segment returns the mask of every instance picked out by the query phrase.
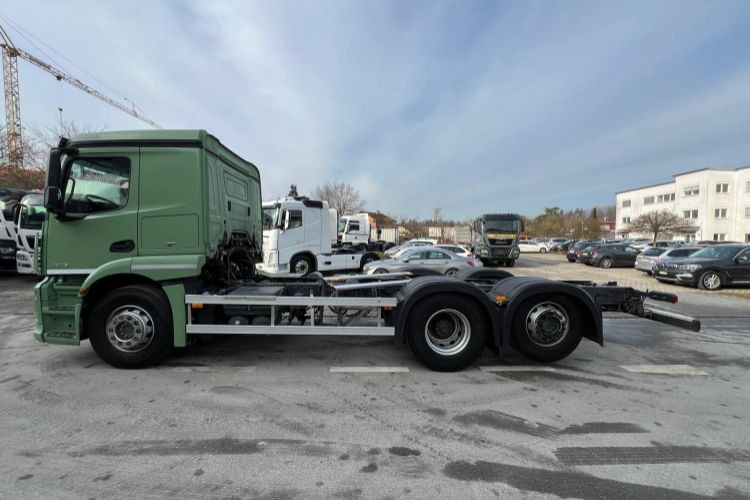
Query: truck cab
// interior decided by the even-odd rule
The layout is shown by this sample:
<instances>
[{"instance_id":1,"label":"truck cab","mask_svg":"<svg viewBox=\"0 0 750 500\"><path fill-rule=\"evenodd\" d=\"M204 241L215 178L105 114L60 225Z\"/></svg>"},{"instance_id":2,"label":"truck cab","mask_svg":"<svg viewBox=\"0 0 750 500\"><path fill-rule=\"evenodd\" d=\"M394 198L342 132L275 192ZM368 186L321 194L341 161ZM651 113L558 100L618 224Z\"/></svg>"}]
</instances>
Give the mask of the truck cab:
<instances>
[{"instance_id":1,"label":"truck cab","mask_svg":"<svg viewBox=\"0 0 750 500\"><path fill-rule=\"evenodd\" d=\"M520 254L518 243L520 234L524 232L524 226L522 218L516 214L505 213L507 214L485 214L472 222L472 250L485 266L503 264L511 268Z\"/></svg>"},{"instance_id":2,"label":"truck cab","mask_svg":"<svg viewBox=\"0 0 750 500\"><path fill-rule=\"evenodd\" d=\"M360 213L341 217L338 223L338 234L341 246L349 246L356 247L363 250L367 249L370 242L371 230L370 216L366 213Z\"/></svg>"},{"instance_id":3,"label":"truck cab","mask_svg":"<svg viewBox=\"0 0 750 500\"><path fill-rule=\"evenodd\" d=\"M306 197L296 196L288 196L278 200L263 202L263 261L256 266L261 273L271 275L288 274L305 275L315 271L328 271L359 270L366 264L377 259L377 255L371 252L359 252L357 248L338 248L337 243L337 214L335 209L331 209L326 201L312 200Z\"/></svg>"},{"instance_id":4,"label":"truck cab","mask_svg":"<svg viewBox=\"0 0 750 500\"><path fill-rule=\"evenodd\" d=\"M37 272L34 266L35 242L41 235L46 212L43 202L43 196L40 192L24 196L21 201L16 210L17 247L16 256L16 266L18 274L31 274Z\"/></svg>"}]
</instances>

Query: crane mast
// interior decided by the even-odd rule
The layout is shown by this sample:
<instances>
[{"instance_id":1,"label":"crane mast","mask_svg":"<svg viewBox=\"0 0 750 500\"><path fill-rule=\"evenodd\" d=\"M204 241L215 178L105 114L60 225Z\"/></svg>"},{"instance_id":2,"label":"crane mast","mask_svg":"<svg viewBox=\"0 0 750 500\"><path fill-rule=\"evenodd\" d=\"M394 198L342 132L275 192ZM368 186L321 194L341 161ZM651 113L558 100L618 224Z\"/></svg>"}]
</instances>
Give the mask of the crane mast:
<instances>
[{"instance_id":1,"label":"crane mast","mask_svg":"<svg viewBox=\"0 0 750 500\"><path fill-rule=\"evenodd\" d=\"M5 95L7 143L8 151L9 167L23 167L23 155L18 74L17 61L19 57L51 74L59 81L63 81L77 88L155 128L162 128L159 124L147 117L134 106L130 106L120 101L110 97L84 83L79 79L15 46L4 28L0 24L0 31L3 65L3 79Z\"/></svg>"}]
</instances>

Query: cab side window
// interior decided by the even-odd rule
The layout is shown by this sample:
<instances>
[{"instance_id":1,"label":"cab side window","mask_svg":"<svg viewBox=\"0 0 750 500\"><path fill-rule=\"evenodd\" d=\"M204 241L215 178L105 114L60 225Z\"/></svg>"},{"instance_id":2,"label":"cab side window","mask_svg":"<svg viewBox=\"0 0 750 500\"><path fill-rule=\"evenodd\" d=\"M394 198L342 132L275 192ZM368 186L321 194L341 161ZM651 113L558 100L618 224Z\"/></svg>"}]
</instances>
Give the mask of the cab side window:
<instances>
[{"instance_id":1,"label":"cab side window","mask_svg":"<svg viewBox=\"0 0 750 500\"><path fill-rule=\"evenodd\" d=\"M89 213L116 210L125 206L129 197L130 185L130 162L128 158L114 157L116 158L75 158L69 166L69 172L65 184L64 204L66 213Z\"/></svg>"},{"instance_id":2,"label":"cab side window","mask_svg":"<svg viewBox=\"0 0 750 500\"><path fill-rule=\"evenodd\" d=\"M359 221L350 220L349 225L348 232L359 232L360 228L359 225Z\"/></svg>"},{"instance_id":3,"label":"cab side window","mask_svg":"<svg viewBox=\"0 0 750 500\"><path fill-rule=\"evenodd\" d=\"M292 229L298 227L302 227L302 210L290 210L290 220L288 229Z\"/></svg>"}]
</instances>

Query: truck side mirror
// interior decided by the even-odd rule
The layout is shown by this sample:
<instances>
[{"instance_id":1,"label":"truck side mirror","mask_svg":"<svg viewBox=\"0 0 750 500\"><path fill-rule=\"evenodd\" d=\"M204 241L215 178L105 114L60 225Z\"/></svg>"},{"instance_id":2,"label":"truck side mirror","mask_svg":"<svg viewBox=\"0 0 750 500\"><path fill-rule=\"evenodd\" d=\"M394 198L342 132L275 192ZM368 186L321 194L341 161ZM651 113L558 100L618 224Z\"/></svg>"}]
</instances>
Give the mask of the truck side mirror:
<instances>
[{"instance_id":1,"label":"truck side mirror","mask_svg":"<svg viewBox=\"0 0 750 500\"><path fill-rule=\"evenodd\" d=\"M52 213L59 212L62 197L61 192L59 187L55 186L46 186L44 194L44 205L47 210Z\"/></svg>"},{"instance_id":2,"label":"truck side mirror","mask_svg":"<svg viewBox=\"0 0 750 500\"><path fill-rule=\"evenodd\" d=\"M283 219L282 228L283 230L287 230L289 228L290 224L290 213L288 210L284 210L282 214Z\"/></svg>"},{"instance_id":3,"label":"truck side mirror","mask_svg":"<svg viewBox=\"0 0 750 500\"><path fill-rule=\"evenodd\" d=\"M20 217L21 207L20 203L15 206L13 213L13 221L15 226L19 226Z\"/></svg>"}]
</instances>

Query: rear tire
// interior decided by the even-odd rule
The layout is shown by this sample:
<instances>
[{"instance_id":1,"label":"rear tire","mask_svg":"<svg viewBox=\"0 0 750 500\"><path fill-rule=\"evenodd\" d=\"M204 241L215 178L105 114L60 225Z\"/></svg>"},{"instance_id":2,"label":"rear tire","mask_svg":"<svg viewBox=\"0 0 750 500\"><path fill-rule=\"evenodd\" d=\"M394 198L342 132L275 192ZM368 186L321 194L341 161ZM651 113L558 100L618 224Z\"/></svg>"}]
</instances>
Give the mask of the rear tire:
<instances>
[{"instance_id":1,"label":"rear tire","mask_svg":"<svg viewBox=\"0 0 750 500\"><path fill-rule=\"evenodd\" d=\"M488 325L480 305L468 297L442 294L427 297L416 304L410 313L410 318L406 328L406 339L413 354L427 367L436 371L457 371L467 367L476 361L485 347Z\"/></svg>"},{"instance_id":2,"label":"rear tire","mask_svg":"<svg viewBox=\"0 0 750 500\"><path fill-rule=\"evenodd\" d=\"M88 324L88 334L92 347L98 356L109 364L118 368L140 368L154 365L170 353L173 346L173 324L170 305L165 295L155 287L146 285L134 285L115 289L93 305Z\"/></svg>"},{"instance_id":3,"label":"rear tire","mask_svg":"<svg viewBox=\"0 0 750 500\"><path fill-rule=\"evenodd\" d=\"M547 253L547 249L543 247L540 248L540 253Z\"/></svg>"},{"instance_id":4,"label":"rear tire","mask_svg":"<svg viewBox=\"0 0 750 500\"><path fill-rule=\"evenodd\" d=\"M513 345L526 357L532 360L546 363L558 361L566 357L576 349L582 338L583 322L579 306L566 297L557 295L542 295L528 299L515 310L512 322L511 337Z\"/></svg>"},{"instance_id":5,"label":"rear tire","mask_svg":"<svg viewBox=\"0 0 750 500\"><path fill-rule=\"evenodd\" d=\"M599 267L607 269L611 268L613 263L611 259L605 257L601 259L599 263Z\"/></svg>"},{"instance_id":6,"label":"rear tire","mask_svg":"<svg viewBox=\"0 0 750 500\"><path fill-rule=\"evenodd\" d=\"M446 270L446 272L444 274L445 276L450 277L455 277L458 272L458 269L453 268Z\"/></svg>"},{"instance_id":7,"label":"rear tire","mask_svg":"<svg viewBox=\"0 0 750 500\"><path fill-rule=\"evenodd\" d=\"M568 262L573 263L575 263L576 260L575 259L567 258Z\"/></svg>"}]
</instances>

